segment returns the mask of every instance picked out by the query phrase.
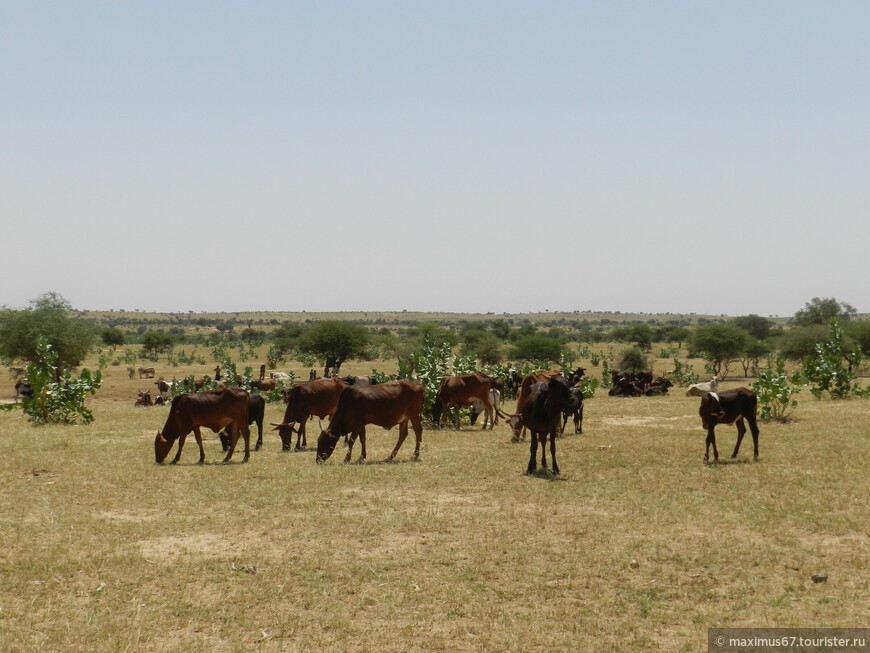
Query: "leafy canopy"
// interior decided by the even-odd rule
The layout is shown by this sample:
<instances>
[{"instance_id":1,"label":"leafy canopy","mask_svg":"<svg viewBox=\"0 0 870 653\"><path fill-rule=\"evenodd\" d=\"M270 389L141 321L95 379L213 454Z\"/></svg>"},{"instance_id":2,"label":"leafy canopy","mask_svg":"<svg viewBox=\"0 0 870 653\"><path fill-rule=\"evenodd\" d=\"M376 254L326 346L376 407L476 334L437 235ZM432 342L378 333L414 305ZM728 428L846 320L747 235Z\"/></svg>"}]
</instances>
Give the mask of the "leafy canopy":
<instances>
[{"instance_id":1,"label":"leafy canopy","mask_svg":"<svg viewBox=\"0 0 870 653\"><path fill-rule=\"evenodd\" d=\"M57 358L57 369L62 370L76 367L85 359L95 340L95 333L87 323L69 316L75 310L69 302L57 293L49 292L31 301L28 310L14 310L4 307L0 313L0 356L13 361L36 361L38 357L38 345L40 338L44 338Z\"/></svg>"}]
</instances>

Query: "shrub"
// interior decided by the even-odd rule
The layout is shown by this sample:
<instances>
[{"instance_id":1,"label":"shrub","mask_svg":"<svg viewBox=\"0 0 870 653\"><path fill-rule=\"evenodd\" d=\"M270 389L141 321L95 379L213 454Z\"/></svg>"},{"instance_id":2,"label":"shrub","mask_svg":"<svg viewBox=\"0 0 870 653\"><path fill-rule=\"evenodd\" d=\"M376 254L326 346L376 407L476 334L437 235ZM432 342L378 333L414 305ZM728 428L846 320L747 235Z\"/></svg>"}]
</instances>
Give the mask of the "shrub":
<instances>
[{"instance_id":1,"label":"shrub","mask_svg":"<svg viewBox=\"0 0 870 653\"><path fill-rule=\"evenodd\" d=\"M829 321L829 336L827 341L816 344L815 355L805 357L801 365L800 373L803 380L811 386L810 391L819 400L827 392L832 399L840 399L852 396L868 396L870 389L863 389L855 380L853 370L860 362L862 355L859 347L851 352L847 352L843 340L843 332L836 317ZM844 360L849 361L846 368L843 364Z\"/></svg>"},{"instance_id":2,"label":"shrub","mask_svg":"<svg viewBox=\"0 0 870 653\"><path fill-rule=\"evenodd\" d=\"M765 368L760 368L757 363L753 367L754 383L750 385L750 389L756 393L760 407L759 417L764 420L770 419L784 421L787 417L789 412L797 407L797 401L791 398L800 392L801 374L788 375L785 371L784 361L781 357L768 355Z\"/></svg>"},{"instance_id":3,"label":"shrub","mask_svg":"<svg viewBox=\"0 0 870 653\"><path fill-rule=\"evenodd\" d=\"M46 338L40 337L36 345L35 361L28 364L25 375L33 390L32 396L23 400L21 406L30 422L37 424L54 423L74 424L80 421L85 424L92 422L94 418L92 413L84 404L87 394L95 394L102 382L102 374L99 370L93 374L85 367L76 379L69 369L57 370L58 356ZM4 408L8 410L15 408L14 404Z\"/></svg>"}]
</instances>

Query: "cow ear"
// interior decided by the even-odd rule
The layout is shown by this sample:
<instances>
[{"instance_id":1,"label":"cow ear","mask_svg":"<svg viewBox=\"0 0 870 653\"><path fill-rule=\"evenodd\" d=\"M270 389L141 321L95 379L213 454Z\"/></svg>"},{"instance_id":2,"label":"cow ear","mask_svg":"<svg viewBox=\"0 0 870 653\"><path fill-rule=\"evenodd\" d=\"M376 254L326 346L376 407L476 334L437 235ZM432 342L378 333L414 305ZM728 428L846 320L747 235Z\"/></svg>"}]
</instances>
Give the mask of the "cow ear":
<instances>
[{"instance_id":1,"label":"cow ear","mask_svg":"<svg viewBox=\"0 0 870 653\"><path fill-rule=\"evenodd\" d=\"M157 433L157 439L162 442L166 442L165 438L162 435L161 431L158 430Z\"/></svg>"}]
</instances>

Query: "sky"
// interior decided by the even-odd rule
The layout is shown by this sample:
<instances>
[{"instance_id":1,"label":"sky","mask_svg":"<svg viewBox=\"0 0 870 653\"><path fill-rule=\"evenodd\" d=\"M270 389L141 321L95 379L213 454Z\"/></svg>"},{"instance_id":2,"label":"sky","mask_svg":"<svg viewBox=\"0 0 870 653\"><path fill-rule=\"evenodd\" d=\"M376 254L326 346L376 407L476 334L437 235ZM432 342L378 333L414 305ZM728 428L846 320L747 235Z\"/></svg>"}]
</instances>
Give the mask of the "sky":
<instances>
[{"instance_id":1,"label":"sky","mask_svg":"<svg viewBox=\"0 0 870 653\"><path fill-rule=\"evenodd\" d=\"M791 316L814 297L832 297L870 313L867 258L870 254L870 3L862 1L452 1L219 2L215 1L87 2L26 0L0 2L0 266L0 305L18 308L52 290L81 310L206 311L439 311L469 313L588 311Z\"/></svg>"}]
</instances>

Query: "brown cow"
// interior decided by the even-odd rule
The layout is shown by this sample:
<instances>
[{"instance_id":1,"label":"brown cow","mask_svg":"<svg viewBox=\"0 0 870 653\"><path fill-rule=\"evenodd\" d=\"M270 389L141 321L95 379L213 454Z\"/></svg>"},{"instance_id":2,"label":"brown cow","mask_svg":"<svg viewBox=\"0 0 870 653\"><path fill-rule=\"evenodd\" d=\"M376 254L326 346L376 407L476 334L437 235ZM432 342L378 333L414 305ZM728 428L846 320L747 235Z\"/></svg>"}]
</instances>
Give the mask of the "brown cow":
<instances>
[{"instance_id":1,"label":"brown cow","mask_svg":"<svg viewBox=\"0 0 870 653\"><path fill-rule=\"evenodd\" d=\"M162 463L171 449L176 439L179 441L178 451L172 463L178 463L187 434L193 431L200 450L200 463L204 462L205 457L200 428L205 427L217 432L230 425L230 447L223 462L228 462L233 454L240 431L244 437L245 449L244 462L249 460L250 449L249 445L250 433L248 426L248 393L238 388L230 387L196 393L186 393L176 396L173 401L162 432L158 431L154 442L156 463Z\"/></svg>"},{"instance_id":2,"label":"brown cow","mask_svg":"<svg viewBox=\"0 0 870 653\"><path fill-rule=\"evenodd\" d=\"M493 426L495 409L490 398L490 391L492 387L492 378L479 372L457 376L448 376L442 377L432 408L433 423L438 427L448 408L452 405L457 407L456 418L456 427L459 428L459 419L458 406L471 406L478 399L483 405L485 415L484 428L488 419L491 430Z\"/></svg>"},{"instance_id":3,"label":"brown cow","mask_svg":"<svg viewBox=\"0 0 870 653\"><path fill-rule=\"evenodd\" d=\"M367 387L346 386L342 391L335 413L327 430L321 432L318 441L316 462L323 462L331 456L339 438L351 434L345 462L349 462L355 440L359 437L362 449L360 460L366 459L366 425L373 424L388 430L399 424L399 435L397 443L388 459L393 460L407 436L409 420L416 435L414 458L418 460L422 438L422 423L421 416L424 394L423 386L414 381L405 379Z\"/></svg>"},{"instance_id":4,"label":"brown cow","mask_svg":"<svg viewBox=\"0 0 870 653\"><path fill-rule=\"evenodd\" d=\"M714 430L717 424L736 424L738 433L737 442L731 457L736 458L746 430L744 419L748 422L752 434L754 445L754 460L758 461L758 443L759 431L756 420L757 400L756 394L745 387L719 392L705 392L701 397L699 412L702 422L702 426L708 430L704 460L709 461L709 449L712 444L714 455L714 461L718 461L718 452L716 446Z\"/></svg>"},{"instance_id":5,"label":"brown cow","mask_svg":"<svg viewBox=\"0 0 870 653\"><path fill-rule=\"evenodd\" d=\"M282 424L272 424L279 433L282 443L283 450L289 450L292 442L293 427L294 423L298 423L296 450L304 449L307 445L306 436L306 423L310 416L316 416L322 419L334 415L341 391L348 385L337 378L323 378L293 386L286 395L287 404Z\"/></svg>"},{"instance_id":6,"label":"brown cow","mask_svg":"<svg viewBox=\"0 0 870 653\"><path fill-rule=\"evenodd\" d=\"M537 382L531 389L528 399L522 409L522 422L530 431L530 457L526 473L533 473L536 468L536 456L539 441L542 447L541 464L542 468L546 469L546 441L549 433L553 474L560 474L556 458L556 438L561 426L563 413L571 411L579 405L577 394L572 394L570 387L562 375L552 377L547 381Z\"/></svg>"}]
</instances>

